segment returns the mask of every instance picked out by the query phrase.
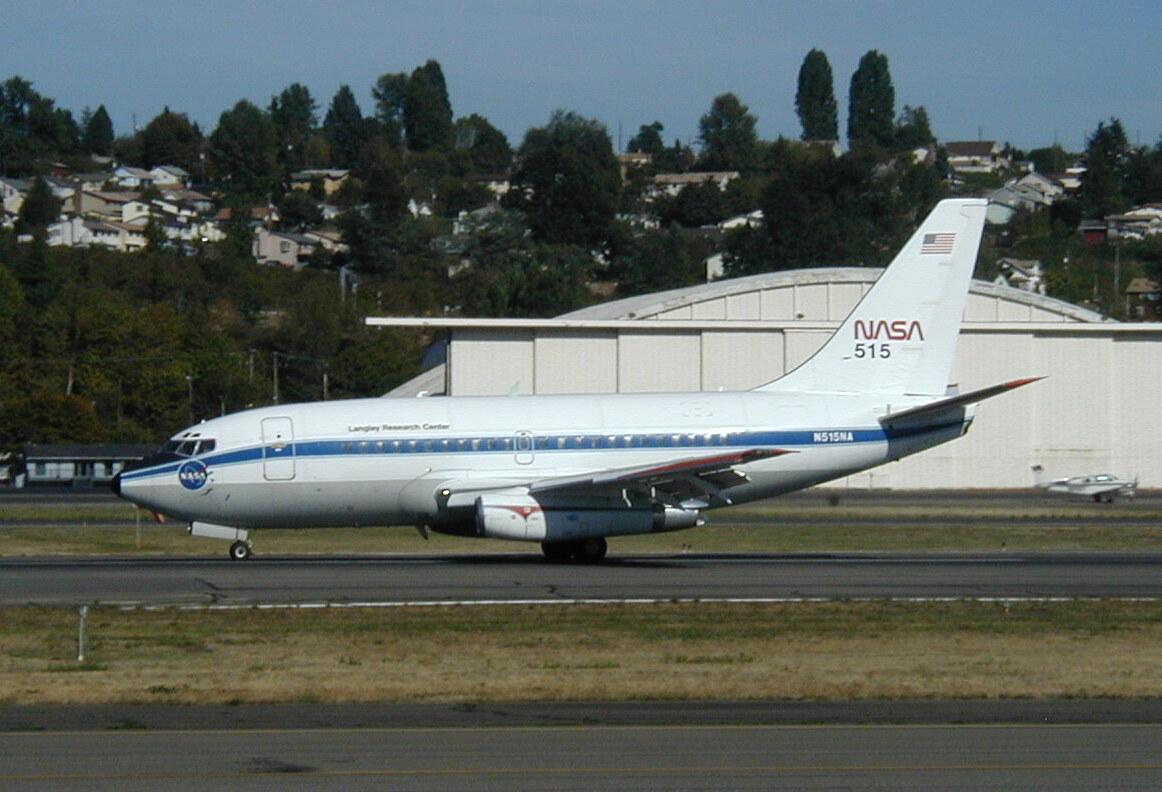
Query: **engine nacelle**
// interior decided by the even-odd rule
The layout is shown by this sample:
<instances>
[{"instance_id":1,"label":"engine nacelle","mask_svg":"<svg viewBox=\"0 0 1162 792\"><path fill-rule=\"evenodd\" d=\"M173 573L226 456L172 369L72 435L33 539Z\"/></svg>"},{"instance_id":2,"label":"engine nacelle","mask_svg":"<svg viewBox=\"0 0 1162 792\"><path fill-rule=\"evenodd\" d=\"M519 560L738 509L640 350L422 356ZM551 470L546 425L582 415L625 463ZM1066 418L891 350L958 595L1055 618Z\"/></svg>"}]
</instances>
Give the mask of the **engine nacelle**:
<instances>
[{"instance_id":1,"label":"engine nacelle","mask_svg":"<svg viewBox=\"0 0 1162 792\"><path fill-rule=\"evenodd\" d=\"M590 506L543 501L524 493L490 493L479 496L476 501L476 526L478 535L503 539L544 542L566 541L584 538L639 534L678 530L702 524L700 513L672 507L636 508L612 508L605 504Z\"/></svg>"}]
</instances>

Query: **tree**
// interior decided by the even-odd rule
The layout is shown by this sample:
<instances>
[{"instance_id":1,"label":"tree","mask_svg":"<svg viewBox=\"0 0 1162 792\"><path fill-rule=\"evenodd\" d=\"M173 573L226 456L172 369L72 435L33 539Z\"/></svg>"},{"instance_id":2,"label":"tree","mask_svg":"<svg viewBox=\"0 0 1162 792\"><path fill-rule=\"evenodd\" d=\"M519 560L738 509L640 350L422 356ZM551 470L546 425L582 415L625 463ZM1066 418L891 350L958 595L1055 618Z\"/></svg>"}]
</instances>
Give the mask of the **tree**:
<instances>
[{"instance_id":1,"label":"tree","mask_svg":"<svg viewBox=\"0 0 1162 792\"><path fill-rule=\"evenodd\" d=\"M805 57L799 72L795 104L802 127L801 140L838 140L837 104L834 93L832 70L825 54L820 50L812 49Z\"/></svg>"},{"instance_id":2,"label":"tree","mask_svg":"<svg viewBox=\"0 0 1162 792\"><path fill-rule=\"evenodd\" d=\"M756 131L757 119L748 112L748 108L735 94L727 93L715 98L709 112L701 117L699 125L702 150L699 165L707 170L729 170L746 171L755 166L757 159L757 136Z\"/></svg>"},{"instance_id":3,"label":"tree","mask_svg":"<svg viewBox=\"0 0 1162 792\"><path fill-rule=\"evenodd\" d=\"M665 129L661 122L656 121L650 124L640 126L638 133L629 140L627 146L627 151L633 153L642 153L651 155L655 160L663 155L665 148L661 133Z\"/></svg>"},{"instance_id":4,"label":"tree","mask_svg":"<svg viewBox=\"0 0 1162 792\"><path fill-rule=\"evenodd\" d=\"M849 94L848 139L851 147L872 143L883 147L890 147L894 141L894 89L890 75L887 57L874 50L870 50L860 59L857 69L852 75Z\"/></svg>"},{"instance_id":5,"label":"tree","mask_svg":"<svg viewBox=\"0 0 1162 792\"><path fill-rule=\"evenodd\" d=\"M903 150L928 146L936 142L931 130L927 110L922 106L913 107L905 105L899 119L896 130L896 145Z\"/></svg>"},{"instance_id":6,"label":"tree","mask_svg":"<svg viewBox=\"0 0 1162 792\"><path fill-rule=\"evenodd\" d=\"M430 60L413 71L407 85L404 103L404 127L409 148L416 151L423 151L433 148L449 148L453 141L453 114L442 69L437 61Z\"/></svg>"},{"instance_id":7,"label":"tree","mask_svg":"<svg viewBox=\"0 0 1162 792\"><path fill-rule=\"evenodd\" d=\"M458 119L455 124L455 145L457 149L467 150L474 171L481 173L506 173L512 165L513 152L506 136L485 118L477 114L473 114L465 118Z\"/></svg>"},{"instance_id":8,"label":"tree","mask_svg":"<svg viewBox=\"0 0 1162 792\"><path fill-rule=\"evenodd\" d=\"M231 192L267 200L278 179L277 143L276 132L269 115L247 100L241 100L230 110L222 113L217 127L209 139L209 155L215 174L227 181Z\"/></svg>"},{"instance_id":9,"label":"tree","mask_svg":"<svg viewBox=\"0 0 1162 792\"><path fill-rule=\"evenodd\" d=\"M384 128L386 136L395 148L400 148L404 125L405 108L407 100L409 78L407 74L402 72L381 75L372 91L373 96L376 100L376 114Z\"/></svg>"},{"instance_id":10,"label":"tree","mask_svg":"<svg viewBox=\"0 0 1162 792\"><path fill-rule=\"evenodd\" d=\"M513 176L513 202L526 212L530 227L536 239L552 243L566 243L594 246L604 243L616 209L620 185L620 171L608 132L602 123L559 109L554 113L546 127L529 129L518 153L518 167Z\"/></svg>"},{"instance_id":11,"label":"tree","mask_svg":"<svg viewBox=\"0 0 1162 792\"><path fill-rule=\"evenodd\" d=\"M33 183L20 209L19 218L24 227L30 229L42 229L57 221L60 213L61 201L54 196L48 184L41 178L37 178Z\"/></svg>"},{"instance_id":12,"label":"tree","mask_svg":"<svg viewBox=\"0 0 1162 792\"><path fill-rule=\"evenodd\" d=\"M191 123L185 114L171 112L168 106L141 131L141 154L145 167L150 168L159 165L175 165L191 173L198 173L201 169L202 135L196 124Z\"/></svg>"},{"instance_id":13,"label":"tree","mask_svg":"<svg viewBox=\"0 0 1162 792\"><path fill-rule=\"evenodd\" d=\"M358 156L363 140L363 116L353 93L348 85L341 85L333 98L323 123L323 129L331 145L331 150L336 165L348 168L352 167Z\"/></svg>"},{"instance_id":14,"label":"tree","mask_svg":"<svg viewBox=\"0 0 1162 792\"><path fill-rule=\"evenodd\" d=\"M299 83L293 83L271 99L269 114L275 129L278 145L278 157L284 169L289 172L303 168L306 163L306 146L314 131L317 123L317 106L307 87Z\"/></svg>"},{"instance_id":15,"label":"tree","mask_svg":"<svg viewBox=\"0 0 1162 792\"><path fill-rule=\"evenodd\" d=\"M113 125L104 105L102 103L88 119L83 132L83 144L88 152L103 156L109 156L112 152L113 143L115 139Z\"/></svg>"},{"instance_id":16,"label":"tree","mask_svg":"<svg viewBox=\"0 0 1162 792\"><path fill-rule=\"evenodd\" d=\"M1090 217L1102 217L1124 211L1128 206L1126 187L1129 170L1131 150L1121 120L1112 117L1108 124L1100 121L1096 130L1087 140L1085 159L1086 171L1082 176L1079 196L1083 213Z\"/></svg>"}]
</instances>

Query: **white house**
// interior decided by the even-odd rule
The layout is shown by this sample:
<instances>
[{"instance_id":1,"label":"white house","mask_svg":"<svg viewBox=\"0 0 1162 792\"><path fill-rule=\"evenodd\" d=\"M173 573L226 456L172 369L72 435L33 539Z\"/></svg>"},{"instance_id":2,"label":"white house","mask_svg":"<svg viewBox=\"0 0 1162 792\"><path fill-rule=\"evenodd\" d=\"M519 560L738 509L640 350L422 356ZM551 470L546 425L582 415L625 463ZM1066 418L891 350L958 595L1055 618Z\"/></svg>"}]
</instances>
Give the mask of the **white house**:
<instances>
[{"instance_id":1,"label":"white house","mask_svg":"<svg viewBox=\"0 0 1162 792\"><path fill-rule=\"evenodd\" d=\"M141 189L153 185L153 178L149 171L140 168L129 166L119 166L114 170L112 180L116 185L124 189Z\"/></svg>"},{"instance_id":2,"label":"white house","mask_svg":"<svg viewBox=\"0 0 1162 792\"><path fill-rule=\"evenodd\" d=\"M652 199L662 195L672 197L676 196L688 186L695 184L714 183L720 190L724 190L732 181L738 178L740 174L736 171L718 172L665 173L655 175L651 185L647 192L647 198Z\"/></svg>"},{"instance_id":3,"label":"white house","mask_svg":"<svg viewBox=\"0 0 1162 792\"><path fill-rule=\"evenodd\" d=\"M4 210L14 215L19 214L27 193L31 188L31 181L22 180L5 177L0 177L0 196Z\"/></svg>"},{"instance_id":4,"label":"white house","mask_svg":"<svg viewBox=\"0 0 1162 792\"><path fill-rule=\"evenodd\" d=\"M150 170L148 174L151 179L153 184L159 187L186 187L189 182L190 176L184 169L171 165L159 165Z\"/></svg>"},{"instance_id":5,"label":"white house","mask_svg":"<svg viewBox=\"0 0 1162 792\"><path fill-rule=\"evenodd\" d=\"M92 241L92 235L88 229L84 220L77 216L71 216L47 227L47 236L46 243L50 246L81 247L88 246Z\"/></svg>"},{"instance_id":6,"label":"white house","mask_svg":"<svg viewBox=\"0 0 1162 792\"><path fill-rule=\"evenodd\" d=\"M993 173L1009 169L1012 163L1002 152L996 141L952 141L945 144L949 167L959 173Z\"/></svg>"},{"instance_id":7,"label":"white house","mask_svg":"<svg viewBox=\"0 0 1162 792\"><path fill-rule=\"evenodd\" d=\"M320 241L300 234L273 231L260 227L256 231L251 251L258 263L282 266L295 269L301 269L315 249L321 245Z\"/></svg>"},{"instance_id":8,"label":"white house","mask_svg":"<svg viewBox=\"0 0 1162 792\"><path fill-rule=\"evenodd\" d=\"M1106 218L1111 236L1122 239L1139 240L1162 233L1162 203L1151 203L1138 206L1121 215L1113 215Z\"/></svg>"}]
</instances>

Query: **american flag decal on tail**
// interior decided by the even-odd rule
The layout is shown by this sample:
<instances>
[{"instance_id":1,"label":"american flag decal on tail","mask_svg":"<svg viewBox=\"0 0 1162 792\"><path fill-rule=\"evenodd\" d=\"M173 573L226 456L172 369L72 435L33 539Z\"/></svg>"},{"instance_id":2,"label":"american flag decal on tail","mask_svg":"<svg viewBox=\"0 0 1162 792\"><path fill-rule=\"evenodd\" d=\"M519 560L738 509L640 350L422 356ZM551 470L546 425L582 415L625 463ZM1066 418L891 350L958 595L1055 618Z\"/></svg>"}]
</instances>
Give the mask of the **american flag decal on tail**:
<instances>
[{"instance_id":1,"label":"american flag decal on tail","mask_svg":"<svg viewBox=\"0 0 1162 792\"><path fill-rule=\"evenodd\" d=\"M923 236L920 254L951 254L955 238L955 233L930 233Z\"/></svg>"}]
</instances>

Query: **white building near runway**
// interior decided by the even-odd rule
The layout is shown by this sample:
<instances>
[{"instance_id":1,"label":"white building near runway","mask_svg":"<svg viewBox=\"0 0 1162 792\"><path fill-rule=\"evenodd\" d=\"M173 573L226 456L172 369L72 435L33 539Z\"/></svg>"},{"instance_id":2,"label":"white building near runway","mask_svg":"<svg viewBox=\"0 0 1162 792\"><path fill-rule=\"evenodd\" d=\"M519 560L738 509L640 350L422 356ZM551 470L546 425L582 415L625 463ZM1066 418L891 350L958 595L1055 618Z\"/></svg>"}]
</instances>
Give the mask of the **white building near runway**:
<instances>
[{"instance_id":1,"label":"white building near runway","mask_svg":"<svg viewBox=\"0 0 1162 792\"><path fill-rule=\"evenodd\" d=\"M874 268L822 268L764 274L609 302L546 320L370 318L371 325L425 327L448 331L447 362L394 390L390 396L579 393L748 389L782 375L809 357L838 326L882 271ZM1020 488L1032 485L1031 466L1040 463L1049 477L1108 471L1123 476L1140 476L1142 487L1162 487L1162 410L1157 406L1162 383L1162 324L1117 323L1069 303L981 281L972 281L953 376L964 391L1024 376L1041 375L1047 379L980 405L972 431L960 440L838 482L840 486L910 488Z\"/></svg>"}]
</instances>

